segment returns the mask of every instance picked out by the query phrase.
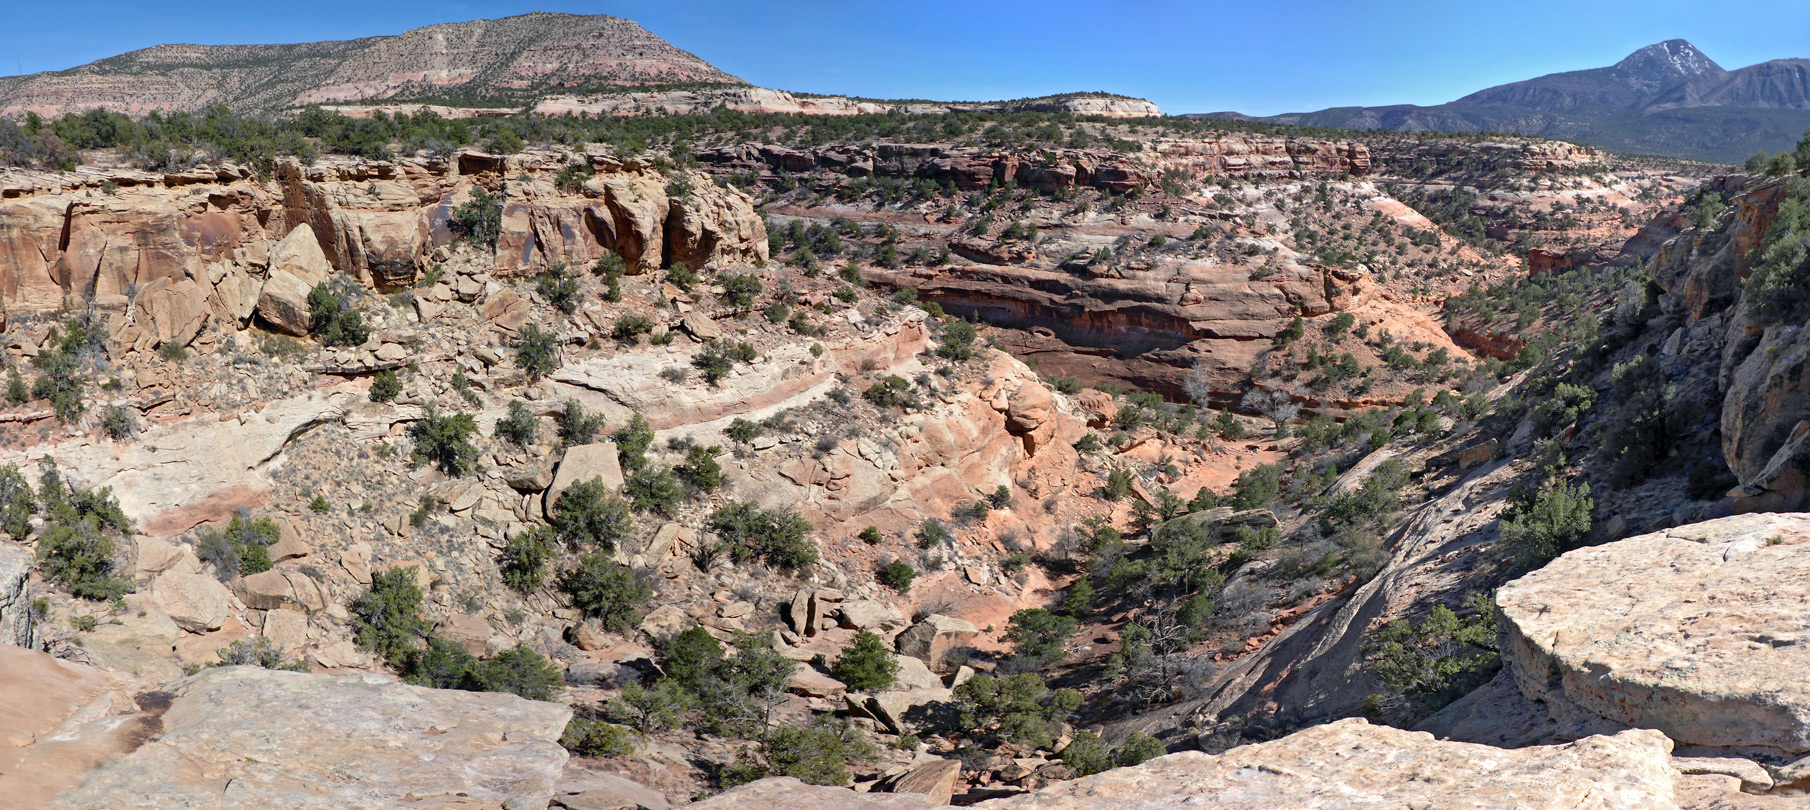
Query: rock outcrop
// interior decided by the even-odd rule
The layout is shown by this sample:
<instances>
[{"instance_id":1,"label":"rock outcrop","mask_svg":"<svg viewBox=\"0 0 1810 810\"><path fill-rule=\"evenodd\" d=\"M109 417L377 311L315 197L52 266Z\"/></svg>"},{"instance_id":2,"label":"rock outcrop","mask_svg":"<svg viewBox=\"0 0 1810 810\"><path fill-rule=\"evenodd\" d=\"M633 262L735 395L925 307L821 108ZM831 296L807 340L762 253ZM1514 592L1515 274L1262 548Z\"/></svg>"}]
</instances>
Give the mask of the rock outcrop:
<instances>
[{"instance_id":1,"label":"rock outcrop","mask_svg":"<svg viewBox=\"0 0 1810 810\"><path fill-rule=\"evenodd\" d=\"M1749 515L1705 522L1571 552L1498 591L1505 661L1526 696L1544 703L1556 718L1583 712L1627 726L1659 730L1680 743L1742 750L1761 749L1795 756L1810 753L1810 641L1806 635L1803 596L1810 584L1810 518L1796 515Z\"/></svg>"},{"instance_id":2,"label":"rock outcrop","mask_svg":"<svg viewBox=\"0 0 1810 810\"><path fill-rule=\"evenodd\" d=\"M29 580L35 557L23 548L0 541L0 644L29 648L36 647L33 618L30 611Z\"/></svg>"},{"instance_id":3,"label":"rock outcrop","mask_svg":"<svg viewBox=\"0 0 1810 810\"><path fill-rule=\"evenodd\" d=\"M53 808L448 807L471 808L545 807L568 756L556 742L571 713L565 706L524 700L513 695L429 689L403 685L375 675L313 675L235 666L207 671L139 696L137 708L111 717L111 724L127 730L120 757L100 763L47 806ZM45 735L37 748L58 743L63 737ZM40 751L27 746L27 764Z\"/></svg>"},{"instance_id":4,"label":"rock outcrop","mask_svg":"<svg viewBox=\"0 0 1810 810\"><path fill-rule=\"evenodd\" d=\"M1275 741L1232 749L1218 756L1188 751L1006 798L970 805L985 810L1104 810L1111 807L1150 810L1210 807L1220 810L1271 810L1284 807L1335 810L1428 807L1458 810L1676 810L1669 740L1654 730L1632 730L1561 745L1510 750L1435 740L1431 735L1372 725L1359 718L1310 728ZM924 807L923 797L891 794L861 794L840 789L808 786L791 779L764 779L696 805L700 810L758 810L809 806Z\"/></svg>"},{"instance_id":5,"label":"rock outcrop","mask_svg":"<svg viewBox=\"0 0 1810 810\"><path fill-rule=\"evenodd\" d=\"M480 188L494 194L502 208L501 236L489 263L502 275L539 273L555 265L582 266L615 252L636 272L682 260L695 268L756 264L767 259L766 232L745 193L698 180L685 196L668 200L666 176L640 161L530 151L505 158L467 152L450 158L373 161L328 158L308 166L290 160L278 164L274 189L239 166L161 174L121 170L54 174L20 171L0 172L0 299L11 313L56 310L90 298L104 308L127 309L131 325L155 343L188 343L213 315L243 323L255 308L269 326L290 334L305 334L309 322L305 293L334 272L375 288L390 290L411 285L435 252L457 240L447 223L454 210ZM589 161L595 174L581 189L563 192L553 178L571 160Z\"/></svg>"}]
</instances>

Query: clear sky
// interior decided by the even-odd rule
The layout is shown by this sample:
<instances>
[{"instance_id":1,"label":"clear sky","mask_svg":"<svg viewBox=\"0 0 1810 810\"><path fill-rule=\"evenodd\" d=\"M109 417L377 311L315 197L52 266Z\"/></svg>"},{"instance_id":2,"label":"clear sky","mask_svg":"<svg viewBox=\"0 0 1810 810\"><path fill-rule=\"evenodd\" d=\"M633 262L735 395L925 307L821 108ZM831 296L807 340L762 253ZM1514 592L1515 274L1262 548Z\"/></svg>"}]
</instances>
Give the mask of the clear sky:
<instances>
[{"instance_id":1,"label":"clear sky","mask_svg":"<svg viewBox=\"0 0 1810 810\"><path fill-rule=\"evenodd\" d=\"M205 0L4 0L6 24L0 31L0 73L58 70L161 42L233 44L327 40L396 33L425 24L507 16L536 10L613 14L635 20L672 43L758 85L783 89L892 98L1003 99L1079 90L1102 90L1149 98L1171 113L1228 110L1265 114L1347 105L1445 102L1483 87L1551 72L1609 65L1641 46L1672 38L1688 39L1727 69L1781 57L1810 57L1810 4L1801 0L1645 0L1641 2L1426 0L1241 0L1234 2L1167 0L1063 0L867 2L863 0L321 0L288 3Z\"/></svg>"}]
</instances>

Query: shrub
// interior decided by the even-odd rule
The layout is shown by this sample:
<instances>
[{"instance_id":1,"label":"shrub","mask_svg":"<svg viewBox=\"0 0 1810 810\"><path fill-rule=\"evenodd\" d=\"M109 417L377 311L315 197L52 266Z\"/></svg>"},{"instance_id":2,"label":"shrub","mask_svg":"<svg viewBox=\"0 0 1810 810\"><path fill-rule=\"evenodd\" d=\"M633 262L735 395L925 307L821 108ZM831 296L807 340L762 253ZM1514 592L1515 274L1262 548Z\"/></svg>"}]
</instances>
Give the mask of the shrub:
<instances>
[{"instance_id":1,"label":"shrub","mask_svg":"<svg viewBox=\"0 0 1810 810\"><path fill-rule=\"evenodd\" d=\"M730 545L731 554L737 561L758 558L779 569L798 569L814 564L818 558L818 552L810 537L811 525L791 509L762 510L752 502L738 502L718 508L710 517L709 528Z\"/></svg>"},{"instance_id":2,"label":"shrub","mask_svg":"<svg viewBox=\"0 0 1810 810\"><path fill-rule=\"evenodd\" d=\"M17 405L23 404L31 399L31 394L16 366L8 368L7 395L7 400L10 404Z\"/></svg>"},{"instance_id":3,"label":"shrub","mask_svg":"<svg viewBox=\"0 0 1810 810\"><path fill-rule=\"evenodd\" d=\"M576 550L595 547L610 550L632 534L634 526L628 503L613 493L599 476L590 480L573 483L559 494L554 506L552 524L557 540Z\"/></svg>"},{"instance_id":4,"label":"shrub","mask_svg":"<svg viewBox=\"0 0 1810 810\"><path fill-rule=\"evenodd\" d=\"M765 428L758 423L737 416L730 424L725 432L728 438L736 444L748 444L765 432Z\"/></svg>"},{"instance_id":5,"label":"shrub","mask_svg":"<svg viewBox=\"0 0 1810 810\"><path fill-rule=\"evenodd\" d=\"M863 397L876 406L882 408L900 408L906 410L914 410L923 406L911 391L911 383L898 375L890 375L882 380L871 385L863 391Z\"/></svg>"},{"instance_id":6,"label":"shrub","mask_svg":"<svg viewBox=\"0 0 1810 810\"><path fill-rule=\"evenodd\" d=\"M371 586L350 605L351 624L358 647L375 653L394 666L404 663L417 651L420 640L430 636L431 626L419 613L425 599L415 580L415 567L394 567L374 573Z\"/></svg>"},{"instance_id":7,"label":"shrub","mask_svg":"<svg viewBox=\"0 0 1810 810\"><path fill-rule=\"evenodd\" d=\"M323 283L310 290L307 300L312 316L310 333L320 339L323 346L359 346L370 338L370 329L357 309L348 306L343 295L333 290Z\"/></svg>"},{"instance_id":8,"label":"shrub","mask_svg":"<svg viewBox=\"0 0 1810 810\"><path fill-rule=\"evenodd\" d=\"M1048 750L1054 747L1061 723L1082 704L1081 694L1073 689L1050 690L1041 677L1032 672L1006 676L979 675L954 690L960 727L987 741L1001 739L1021 745Z\"/></svg>"},{"instance_id":9,"label":"shrub","mask_svg":"<svg viewBox=\"0 0 1810 810\"><path fill-rule=\"evenodd\" d=\"M536 442L538 431L538 419L522 401L513 399L508 403L506 415L498 420L495 430L495 435L516 446L525 448Z\"/></svg>"},{"instance_id":10,"label":"shrub","mask_svg":"<svg viewBox=\"0 0 1810 810\"><path fill-rule=\"evenodd\" d=\"M1115 468L1109 472L1107 480L1101 490L1101 496L1107 500L1115 502L1120 500L1132 493L1133 476L1129 470L1122 468Z\"/></svg>"},{"instance_id":11,"label":"shrub","mask_svg":"<svg viewBox=\"0 0 1810 810\"><path fill-rule=\"evenodd\" d=\"M1113 751L1112 758L1114 767L1131 767L1168 753L1165 745L1159 740L1142 732L1133 731Z\"/></svg>"},{"instance_id":12,"label":"shrub","mask_svg":"<svg viewBox=\"0 0 1810 810\"><path fill-rule=\"evenodd\" d=\"M648 422L640 413L634 413L625 427L614 432L611 437L617 446L620 466L625 470L635 471L643 468L646 464L645 452L652 446L655 434Z\"/></svg>"},{"instance_id":13,"label":"shrub","mask_svg":"<svg viewBox=\"0 0 1810 810\"><path fill-rule=\"evenodd\" d=\"M673 472L694 493L706 493L713 492L721 486L722 480L721 467L715 456L722 451L720 447L699 445L689 448L684 462L674 468Z\"/></svg>"},{"instance_id":14,"label":"shrub","mask_svg":"<svg viewBox=\"0 0 1810 810\"><path fill-rule=\"evenodd\" d=\"M587 616L599 619L605 627L616 630L630 630L641 620L641 613L653 591L626 566L614 561L608 551L596 550L581 556L575 566L567 571L561 579L560 587L571 599L574 606Z\"/></svg>"},{"instance_id":15,"label":"shrub","mask_svg":"<svg viewBox=\"0 0 1810 810\"><path fill-rule=\"evenodd\" d=\"M1499 529L1503 548L1510 556L1539 565L1581 542L1591 528L1594 503L1587 484L1559 482L1549 488L1540 490L1525 502L1514 506L1510 514L1501 521Z\"/></svg>"},{"instance_id":16,"label":"shrub","mask_svg":"<svg viewBox=\"0 0 1810 810\"><path fill-rule=\"evenodd\" d=\"M508 586L520 592L529 593L539 590L545 583L546 567L556 554L556 546L551 530L545 527L536 527L522 532L507 541L500 555L499 567L503 581Z\"/></svg>"},{"instance_id":17,"label":"shrub","mask_svg":"<svg viewBox=\"0 0 1810 810\"><path fill-rule=\"evenodd\" d=\"M280 540L280 529L274 521L267 517L249 520L235 513L224 531L203 530L196 543L196 554L202 560L215 566L217 579L226 581L242 574L247 575L267 571L273 566L267 548Z\"/></svg>"},{"instance_id":18,"label":"shrub","mask_svg":"<svg viewBox=\"0 0 1810 810\"><path fill-rule=\"evenodd\" d=\"M957 361L968 361L973 355L973 344L977 336L977 331L972 324L959 318L951 318L945 329L942 341L937 351L940 356Z\"/></svg>"},{"instance_id":19,"label":"shrub","mask_svg":"<svg viewBox=\"0 0 1810 810\"><path fill-rule=\"evenodd\" d=\"M48 526L39 540L36 555L42 573L45 579L63 586L75 597L95 601L110 601L132 590L130 581L115 574L115 542L104 533L102 520L96 514L82 515L65 502L53 508Z\"/></svg>"},{"instance_id":20,"label":"shrub","mask_svg":"<svg viewBox=\"0 0 1810 810\"><path fill-rule=\"evenodd\" d=\"M326 499L324 495L317 494L311 500L308 506L310 510L318 514L324 514L330 511L332 507L331 503Z\"/></svg>"},{"instance_id":21,"label":"shrub","mask_svg":"<svg viewBox=\"0 0 1810 810\"><path fill-rule=\"evenodd\" d=\"M456 477L466 474L478 457L478 452L469 439L478 429L471 414L461 413L442 416L430 410L408 429L413 442L412 457L415 463L432 463L447 475Z\"/></svg>"},{"instance_id":22,"label":"shrub","mask_svg":"<svg viewBox=\"0 0 1810 810\"><path fill-rule=\"evenodd\" d=\"M685 262L676 262L667 269L667 280L683 291L689 292L694 284L699 282L700 278Z\"/></svg>"},{"instance_id":23,"label":"shrub","mask_svg":"<svg viewBox=\"0 0 1810 810\"><path fill-rule=\"evenodd\" d=\"M728 787L772 776L792 777L807 784L840 786L849 782L848 763L873 759L874 749L849 726L826 718L820 718L813 727L781 726L773 729L758 745L758 760L744 758L726 768L721 785Z\"/></svg>"},{"instance_id":24,"label":"shrub","mask_svg":"<svg viewBox=\"0 0 1810 810\"><path fill-rule=\"evenodd\" d=\"M855 690L875 692L885 690L892 686L900 666L893 654L887 650L884 641L876 634L866 631L859 631L852 643L838 658L832 670L834 677Z\"/></svg>"},{"instance_id":25,"label":"shrub","mask_svg":"<svg viewBox=\"0 0 1810 810\"><path fill-rule=\"evenodd\" d=\"M857 538L870 545L876 545L882 542L884 538L879 529L875 526L870 525L861 530Z\"/></svg>"},{"instance_id":26,"label":"shrub","mask_svg":"<svg viewBox=\"0 0 1810 810\"><path fill-rule=\"evenodd\" d=\"M26 478L15 464L0 465L0 530L21 541L30 530L29 521L34 511L36 496Z\"/></svg>"},{"instance_id":27,"label":"shrub","mask_svg":"<svg viewBox=\"0 0 1810 810\"><path fill-rule=\"evenodd\" d=\"M692 359L692 365L700 371L707 384L713 388L733 370L733 360L727 348L720 341L714 340L705 345Z\"/></svg>"},{"instance_id":28,"label":"shrub","mask_svg":"<svg viewBox=\"0 0 1810 810\"><path fill-rule=\"evenodd\" d=\"M1111 751L1104 741L1096 734L1083 730L1061 751L1061 760L1073 773L1077 777L1086 777L1112 768Z\"/></svg>"},{"instance_id":29,"label":"shrub","mask_svg":"<svg viewBox=\"0 0 1810 810\"><path fill-rule=\"evenodd\" d=\"M1086 434L1073 445L1074 449L1081 453L1090 453L1098 451L1101 447L1102 443L1098 435L1090 432Z\"/></svg>"},{"instance_id":30,"label":"shrub","mask_svg":"<svg viewBox=\"0 0 1810 810\"><path fill-rule=\"evenodd\" d=\"M397 373L393 370L386 369L378 372L374 375L369 391L369 401L383 403L392 402L402 391L402 383Z\"/></svg>"},{"instance_id":31,"label":"shrub","mask_svg":"<svg viewBox=\"0 0 1810 810\"><path fill-rule=\"evenodd\" d=\"M762 284L758 276L750 274L729 274L721 276L718 280L724 291L721 297L723 302L733 307L744 309L751 306L762 291Z\"/></svg>"},{"instance_id":32,"label":"shrub","mask_svg":"<svg viewBox=\"0 0 1810 810\"><path fill-rule=\"evenodd\" d=\"M641 335L650 333L653 328L653 321L648 316L630 314L621 316L614 323L612 329L612 338L620 344L628 346L636 345L639 341Z\"/></svg>"},{"instance_id":33,"label":"shrub","mask_svg":"<svg viewBox=\"0 0 1810 810\"><path fill-rule=\"evenodd\" d=\"M1555 387L1551 395L1543 399L1532 408L1531 413L1536 430L1542 435L1551 435L1554 430L1571 424L1589 412L1594 404L1596 395L1593 389L1587 386L1559 383Z\"/></svg>"},{"instance_id":34,"label":"shrub","mask_svg":"<svg viewBox=\"0 0 1810 810\"><path fill-rule=\"evenodd\" d=\"M894 559L876 570L875 578L878 582L900 593L908 592L917 574L916 570L912 566L900 559Z\"/></svg>"},{"instance_id":35,"label":"shrub","mask_svg":"<svg viewBox=\"0 0 1810 810\"><path fill-rule=\"evenodd\" d=\"M561 410L555 417L557 428L557 434L562 443L568 446L584 445L593 443L606 424L604 417L600 414L594 415L588 414L576 399L566 399Z\"/></svg>"},{"instance_id":36,"label":"shrub","mask_svg":"<svg viewBox=\"0 0 1810 810\"><path fill-rule=\"evenodd\" d=\"M564 265L555 265L537 279L537 291L554 308L564 313L570 314L576 311L579 287L577 279L567 275Z\"/></svg>"},{"instance_id":37,"label":"shrub","mask_svg":"<svg viewBox=\"0 0 1810 810\"><path fill-rule=\"evenodd\" d=\"M634 735L629 729L597 719L575 715L569 722L558 742L574 755L586 757L625 757L635 753Z\"/></svg>"},{"instance_id":38,"label":"shrub","mask_svg":"<svg viewBox=\"0 0 1810 810\"><path fill-rule=\"evenodd\" d=\"M1417 718L1438 710L1488 680L1499 663L1493 601L1488 594L1477 593L1467 602L1467 615L1462 617L1443 605L1436 607L1417 624L1401 618L1384 626L1365 649L1365 662L1391 697L1402 699Z\"/></svg>"},{"instance_id":39,"label":"shrub","mask_svg":"<svg viewBox=\"0 0 1810 810\"><path fill-rule=\"evenodd\" d=\"M551 701L563 682L560 671L541 654L525 647L518 646L489 659L479 659L455 645L438 638L428 638L425 650L412 651L406 664L406 683L436 688L486 692L507 692L533 700Z\"/></svg>"},{"instance_id":40,"label":"shrub","mask_svg":"<svg viewBox=\"0 0 1810 810\"><path fill-rule=\"evenodd\" d=\"M454 236L493 250L500 235L502 206L495 196L481 187L474 189L470 199L457 207L450 213L447 224Z\"/></svg>"},{"instance_id":41,"label":"shrub","mask_svg":"<svg viewBox=\"0 0 1810 810\"><path fill-rule=\"evenodd\" d=\"M31 392L33 397L50 401L59 421L72 422L80 418L86 407L81 392L87 380L79 373L80 361L76 354L61 348L42 352L32 360L42 375L34 382Z\"/></svg>"},{"instance_id":42,"label":"shrub","mask_svg":"<svg viewBox=\"0 0 1810 810\"><path fill-rule=\"evenodd\" d=\"M542 330L534 324L527 324L522 327L516 347L516 363L531 380L537 380L553 372L560 364L556 337L551 333Z\"/></svg>"},{"instance_id":43,"label":"shrub","mask_svg":"<svg viewBox=\"0 0 1810 810\"><path fill-rule=\"evenodd\" d=\"M952 539L952 535L942 522L932 518L922 522L914 535L919 548L927 549Z\"/></svg>"},{"instance_id":44,"label":"shrub","mask_svg":"<svg viewBox=\"0 0 1810 810\"><path fill-rule=\"evenodd\" d=\"M696 706L698 700L676 680L669 678L646 688L637 682L624 687L619 698L611 707L617 717L631 721L637 729L645 733L656 730L677 728L681 724L684 714Z\"/></svg>"},{"instance_id":45,"label":"shrub","mask_svg":"<svg viewBox=\"0 0 1810 810\"><path fill-rule=\"evenodd\" d=\"M1010 619L1004 638L1014 646L1015 652L1019 655L1045 662L1057 660L1063 657L1065 642L1077 630L1077 622L1073 618L1056 614L1041 608L1017 610Z\"/></svg>"},{"instance_id":46,"label":"shrub","mask_svg":"<svg viewBox=\"0 0 1810 810\"><path fill-rule=\"evenodd\" d=\"M130 414L122 406L108 406L103 418L101 427L104 434L115 441L128 438L137 432L138 426Z\"/></svg>"},{"instance_id":47,"label":"shrub","mask_svg":"<svg viewBox=\"0 0 1810 810\"><path fill-rule=\"evenodd\" d=\"M666 469L645 468L634 471L625 481L624 491L637 509L653 512L668 518L676 517L678 508L686 494L682 485L671 471Z\"/></svg>"},{"instance_id":48,"label":"shrub","mask_svg":"<svg viewBox=\"0 0 1810 810\"><path fill-rule=\"evenodd\" d=\"M254 639L238 639L215 653L221 661L213 666L252 666L268 669L301 672L309 672L309 667L305 662L298 660L285 660L281 651L275 648L268 637L260 636Z\"/></svg>"}]
</instances>

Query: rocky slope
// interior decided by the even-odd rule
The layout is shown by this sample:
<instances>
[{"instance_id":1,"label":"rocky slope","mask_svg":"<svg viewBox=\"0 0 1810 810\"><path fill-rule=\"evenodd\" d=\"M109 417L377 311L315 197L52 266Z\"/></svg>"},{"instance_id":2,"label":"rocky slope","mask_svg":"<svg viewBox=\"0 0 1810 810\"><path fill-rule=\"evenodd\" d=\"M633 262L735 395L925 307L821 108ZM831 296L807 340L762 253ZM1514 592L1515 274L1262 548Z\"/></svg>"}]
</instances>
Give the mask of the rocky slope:
<instances>
[{"instance_id":1,"label":"rocky slope","mask_svg":"<svg viewBox=\"0 0 1810 810\"><path fill-rule=\"evenodd\" d=\"M538 12L515 17L429 26L394 35L344 41L279 45L158 45L63 71L0 79L0 115L16 117L31 111L48 117L100 107L136 116L156 110L194 112L216 102L240 111L273 112L298 106L396 98L455 97L481 102L530 98L566 87L625 86L698 82L740 84L740 80L673 46L629 20L603 15L586 16Z\"/></svg>"}]
</instances>

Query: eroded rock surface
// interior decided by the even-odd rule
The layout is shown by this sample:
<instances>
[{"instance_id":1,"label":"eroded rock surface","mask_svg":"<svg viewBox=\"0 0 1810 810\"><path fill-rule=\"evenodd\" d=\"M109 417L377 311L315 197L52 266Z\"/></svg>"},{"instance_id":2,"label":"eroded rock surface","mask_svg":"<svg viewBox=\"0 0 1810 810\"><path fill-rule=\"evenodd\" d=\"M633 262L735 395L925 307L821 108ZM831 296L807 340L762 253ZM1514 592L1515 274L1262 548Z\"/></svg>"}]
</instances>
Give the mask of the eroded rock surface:
<instances>
[{"instance_id":1,"label":"eroded rock surface","mask_svg":"<svg viewBox=\"0 0 1810 810\"><path fill-rule=\"evenodd\" d=\"M524 700L513 695L428 689L400 684L376 675L316 675L238 667L213 670L164 686L164 710L155 735L129 754L101 766L49 805L53 808L386 808L390 807L519 808L544 807L568 756L556 742L571 713L566 706Z\"/></svg>"},{"instance_id":2,"label":"eroded rock surface","mask_svg":"<svg viewBox=\"0 0 1810 810\"><path fill-rule=\"evenodd\" d=\"M1701 746L1769 749L1795 755L1810 751L1810 638L1806 631L1804 595L1810 588L1810 517L1799 515L1751 515L1714 520L1571 552L1499 590L1500 624L1507 640L1502 653L1527 697L1545 702L1557 717L1573 708L1629 726L1657 729L1679 742Z\"/></svg>"}]
</instances>

